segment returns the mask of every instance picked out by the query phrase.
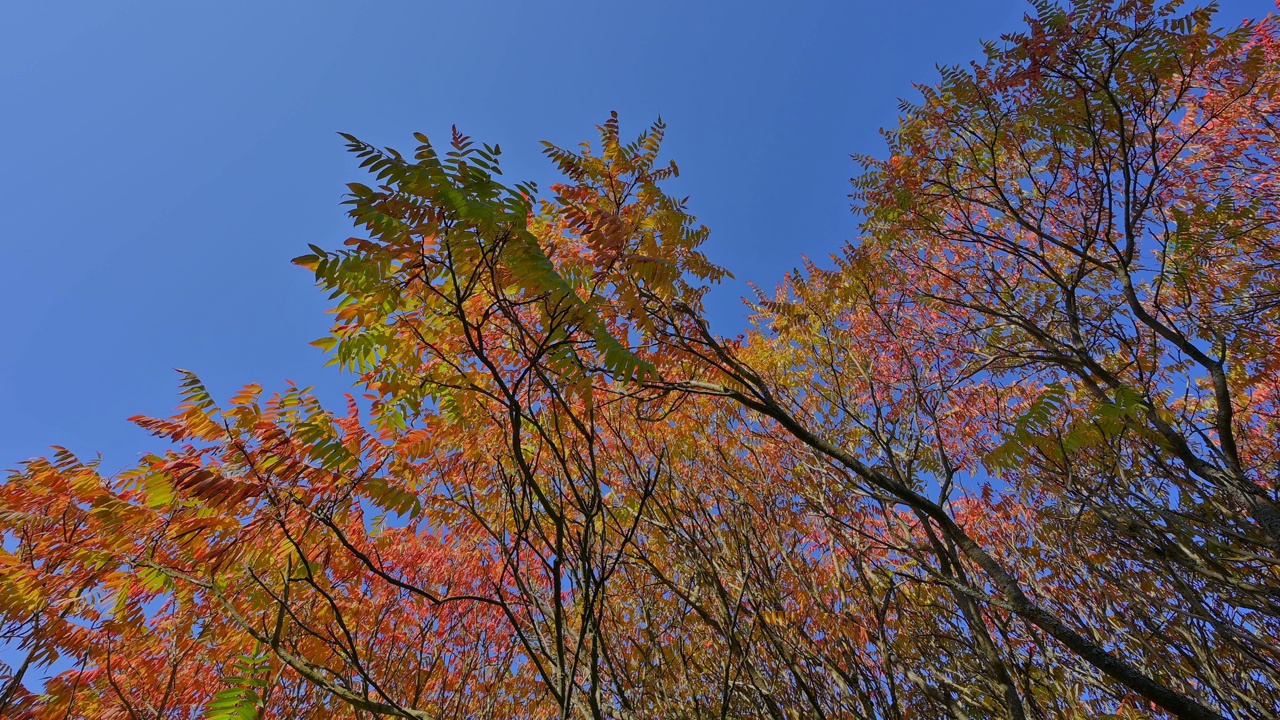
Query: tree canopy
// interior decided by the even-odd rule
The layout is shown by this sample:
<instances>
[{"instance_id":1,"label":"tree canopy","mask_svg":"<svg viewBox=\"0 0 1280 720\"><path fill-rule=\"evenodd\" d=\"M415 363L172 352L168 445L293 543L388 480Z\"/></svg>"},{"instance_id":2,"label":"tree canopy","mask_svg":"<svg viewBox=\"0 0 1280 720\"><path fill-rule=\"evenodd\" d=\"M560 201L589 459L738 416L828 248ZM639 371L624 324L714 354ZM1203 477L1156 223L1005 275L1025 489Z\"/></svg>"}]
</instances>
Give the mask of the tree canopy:
<instances>
[{"instance_id":1,"label":"tree canopy","mask_svg":"<svg viewBox=\"0 0 1280 720\"><path fill-rule=\"evenodd\" d=\"M1270 718L1280 715L1280 353L1280 29L1272 17L1227 30L1213 26L1213 9L1151 0L1080 0L1067 8L1037 0L1024 30L987 45L985 61L944 70L887 132L884 156L860 158L852 196L860 234L827 262L806 261L775 290L752 297L750 330L727 338L706 321L702 298L727 273L699 250L709 232L667 188L678 167L660 156L661 120L630 141L612 115L591 145L543 148L563 177L546 192L502 178L498 150L461 134L402 153L344 137L373 180L351 184L347 204L358 236L296 259L334 299L332 332L316 343L359 382L345 409L326 409L303 387L266 395L256 383L220 402L189 372L173 417L135 419L171 447L114 476L66 451L24 463L0 489L0 631L25 658L2 675L0 716L20 718L840 718ZM24 676L58 657L74 665L32 692Z\"/></svg>"}]
</instances>

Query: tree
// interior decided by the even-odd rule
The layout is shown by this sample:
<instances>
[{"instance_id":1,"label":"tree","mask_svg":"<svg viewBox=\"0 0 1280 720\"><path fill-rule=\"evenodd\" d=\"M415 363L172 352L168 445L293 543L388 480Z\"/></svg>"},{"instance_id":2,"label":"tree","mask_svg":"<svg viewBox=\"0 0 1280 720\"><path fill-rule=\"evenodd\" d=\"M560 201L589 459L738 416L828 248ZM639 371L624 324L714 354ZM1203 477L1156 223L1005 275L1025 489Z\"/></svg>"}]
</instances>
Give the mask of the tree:
<instances>
[{"instance_id":1,"label":"tree","mask_svg":"<svg viewBox=\"0 0 1280 720\"><path fill-rule=\"evenodd\" d=\"M173 447L114 477L64 452L25 464L0 490L0 620L29 660L7 674L0 712L17 717L465 717L1266 718L1280 713L1280 527L1276 491L1277 256L1280 51L1274 19L1215 31L1211 11L1167 3L1081 1L1066 9L1040 2L1025 31L988 46L986 63L947 70L887 135L888 158L863 158L853 197L864 234L825 266L810 262L753 303L752 330L731 339L713 332L701 298L726 273L698 251L708 233L663 186L677 166L659 161L662 122L624 143L615 115L600 128L599 148L545 148L566 179L540 200L535 186L502 182L496 149L455 132L443 157L423 135L412 157L346 138L377 185L350 185L349 212L364 236L297 258L337 300L332 334L317 343L358 380L362 396L337 415L294 386L265 400L255 384L220 406L190 373L174 417L137 420ZM25 672L59 655L76 663L35 696L21 683Z\"/></svg>"}]
</instances>

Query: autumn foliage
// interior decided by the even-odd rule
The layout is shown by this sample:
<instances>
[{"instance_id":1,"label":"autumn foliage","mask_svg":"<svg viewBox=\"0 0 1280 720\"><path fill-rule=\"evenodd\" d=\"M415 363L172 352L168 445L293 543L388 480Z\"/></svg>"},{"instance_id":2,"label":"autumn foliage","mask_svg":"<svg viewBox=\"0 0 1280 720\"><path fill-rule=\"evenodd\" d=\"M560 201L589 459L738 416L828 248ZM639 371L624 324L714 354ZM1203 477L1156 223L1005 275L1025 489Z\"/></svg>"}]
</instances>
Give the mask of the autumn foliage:
<instances>
[{"instance_id":1,"label":"autumn foliage","mask_svg":"<svg viewBox=\"0 0 1280 720\"><path fill-rule=\"evenodd\" d=\"M945 70L888 132L884 156L861 158L853 196L860 238L751 300L751 330L725 338L707 324L701 299L726 273L698 250L708 233L663 186L678 169L660 158L661 122L627 143L612 116L592 146L544 149L564 177L546 193L501 179L497 150L456 133L444 147L420 137L411 156L346 138L374 182L351 185L347 206L360 233L336 251L316 247L298 260L336 300L332 333L317 343L358 380L358 395L336 412L295 386L267 396L257 384L220 403L189 373L174 417L135 419L171 447L114 476L64 451L26 463L0 487L0 630L19 659L0 683L0 716L18 718L979 718L1271 718L1280 715L1280 137L1280 27L1271 19L1215 30L1211 11L1174 2L1083 0L1065 8L1038 1L1024 31L987 46L985 62ZM58 657L72 668L40 684L31 675Z\"/></svg>"}]
</instances>

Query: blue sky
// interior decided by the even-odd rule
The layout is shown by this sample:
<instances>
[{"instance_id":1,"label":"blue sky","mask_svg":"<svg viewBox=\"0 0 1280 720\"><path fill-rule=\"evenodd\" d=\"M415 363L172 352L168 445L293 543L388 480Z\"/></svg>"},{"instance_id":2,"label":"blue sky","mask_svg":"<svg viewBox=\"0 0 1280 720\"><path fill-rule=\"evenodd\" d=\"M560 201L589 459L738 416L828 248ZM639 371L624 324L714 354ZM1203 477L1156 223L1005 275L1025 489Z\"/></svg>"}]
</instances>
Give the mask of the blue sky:
<instances>
[{"instance_id":1,"label":"blue sky","mask_svg":"<svg viewBox=\"0 0 1280 720\"><path fill-rule=\"evenodd\" d=\"M612 109L620 112L625 133L636 133L660 114L669 123L667 150L684 172L678 186L713 232L707 253L738 276L710 297L712 318L724 332L741 328L747 280L769 288L804 255L823 257L856 232L846 198L853 154L880 152L879 128L895 123L898 98L913 96L912 83L933 83L936 64L964 62L979 55L979 40L1017 29L1029 5L1021 0L914 0L910 2L391 2L98 2L7 2L0 12L0 231L5 237L0 286L6 311L0 317L0 469L61 443L86 458L101 451L110 470L124 467L153 442L124 419L133 413L166 414L177 401L175 366L195 370L223 398L250 380L278 389L286 378L317 387L332 402L349 384L308 342L324 334L326 301L306 272L288 263L310 243L333 248L353 232L339 205L346 182L362 179L335 132L404 148L416 130L443 141L452 123L482 141L502 144L509 179L551 179L538 140L571 145L590 137ZM1269 0L1227 0L1218 19L1224 25L1271 10Z\"/></svg>"}]
</instances>

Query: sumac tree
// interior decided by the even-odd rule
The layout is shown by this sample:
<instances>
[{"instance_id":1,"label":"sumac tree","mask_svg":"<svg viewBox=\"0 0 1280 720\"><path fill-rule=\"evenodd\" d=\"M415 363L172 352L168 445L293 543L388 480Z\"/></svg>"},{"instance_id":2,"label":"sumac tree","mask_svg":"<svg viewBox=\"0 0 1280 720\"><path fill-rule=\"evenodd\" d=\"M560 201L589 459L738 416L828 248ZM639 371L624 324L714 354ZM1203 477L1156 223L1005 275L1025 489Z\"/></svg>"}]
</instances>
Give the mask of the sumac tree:
<instances>
[{"instance_id":1,"label":"sumac tree","mask_svg":"<svg viewBox=\"0 0 1280 720\"><path fill-rule=\"evenodd\" d=\"M173 444L114 477L64 451L24 464L0 489L0 632L25 657L3 677L0 715L25 718L879 718L1276 717L1280 711L1280 510L1277 503L1280 299L1280 39L1274 19L1214 30L1211 10L1174 2L1082 0L1067 8L1037 2L1024 31L988 45L986 62L946 70L887 134L886 156L862 158L853 196L862 234L827 263L810 263L752 301L751 329L736 338L717 335L704 316L702 297L725 273L698 250L708 233L664 187L677 166L659 160L661 122L627 143L612 116L593 147L544 150L564 176L547 194L501 180L497 150L455 133L445 148L422 138L412 156L346 139L376 181L350 185L349 207L360 236L297 259L336 300L332 333L317 343L358 380L361 396L337 414L294 386L265 398L255 384L220 405L190 373L174 417L136 421ZM27 675L59 656L74 665L33 693Z\"/></svg>"}]
</instances>

